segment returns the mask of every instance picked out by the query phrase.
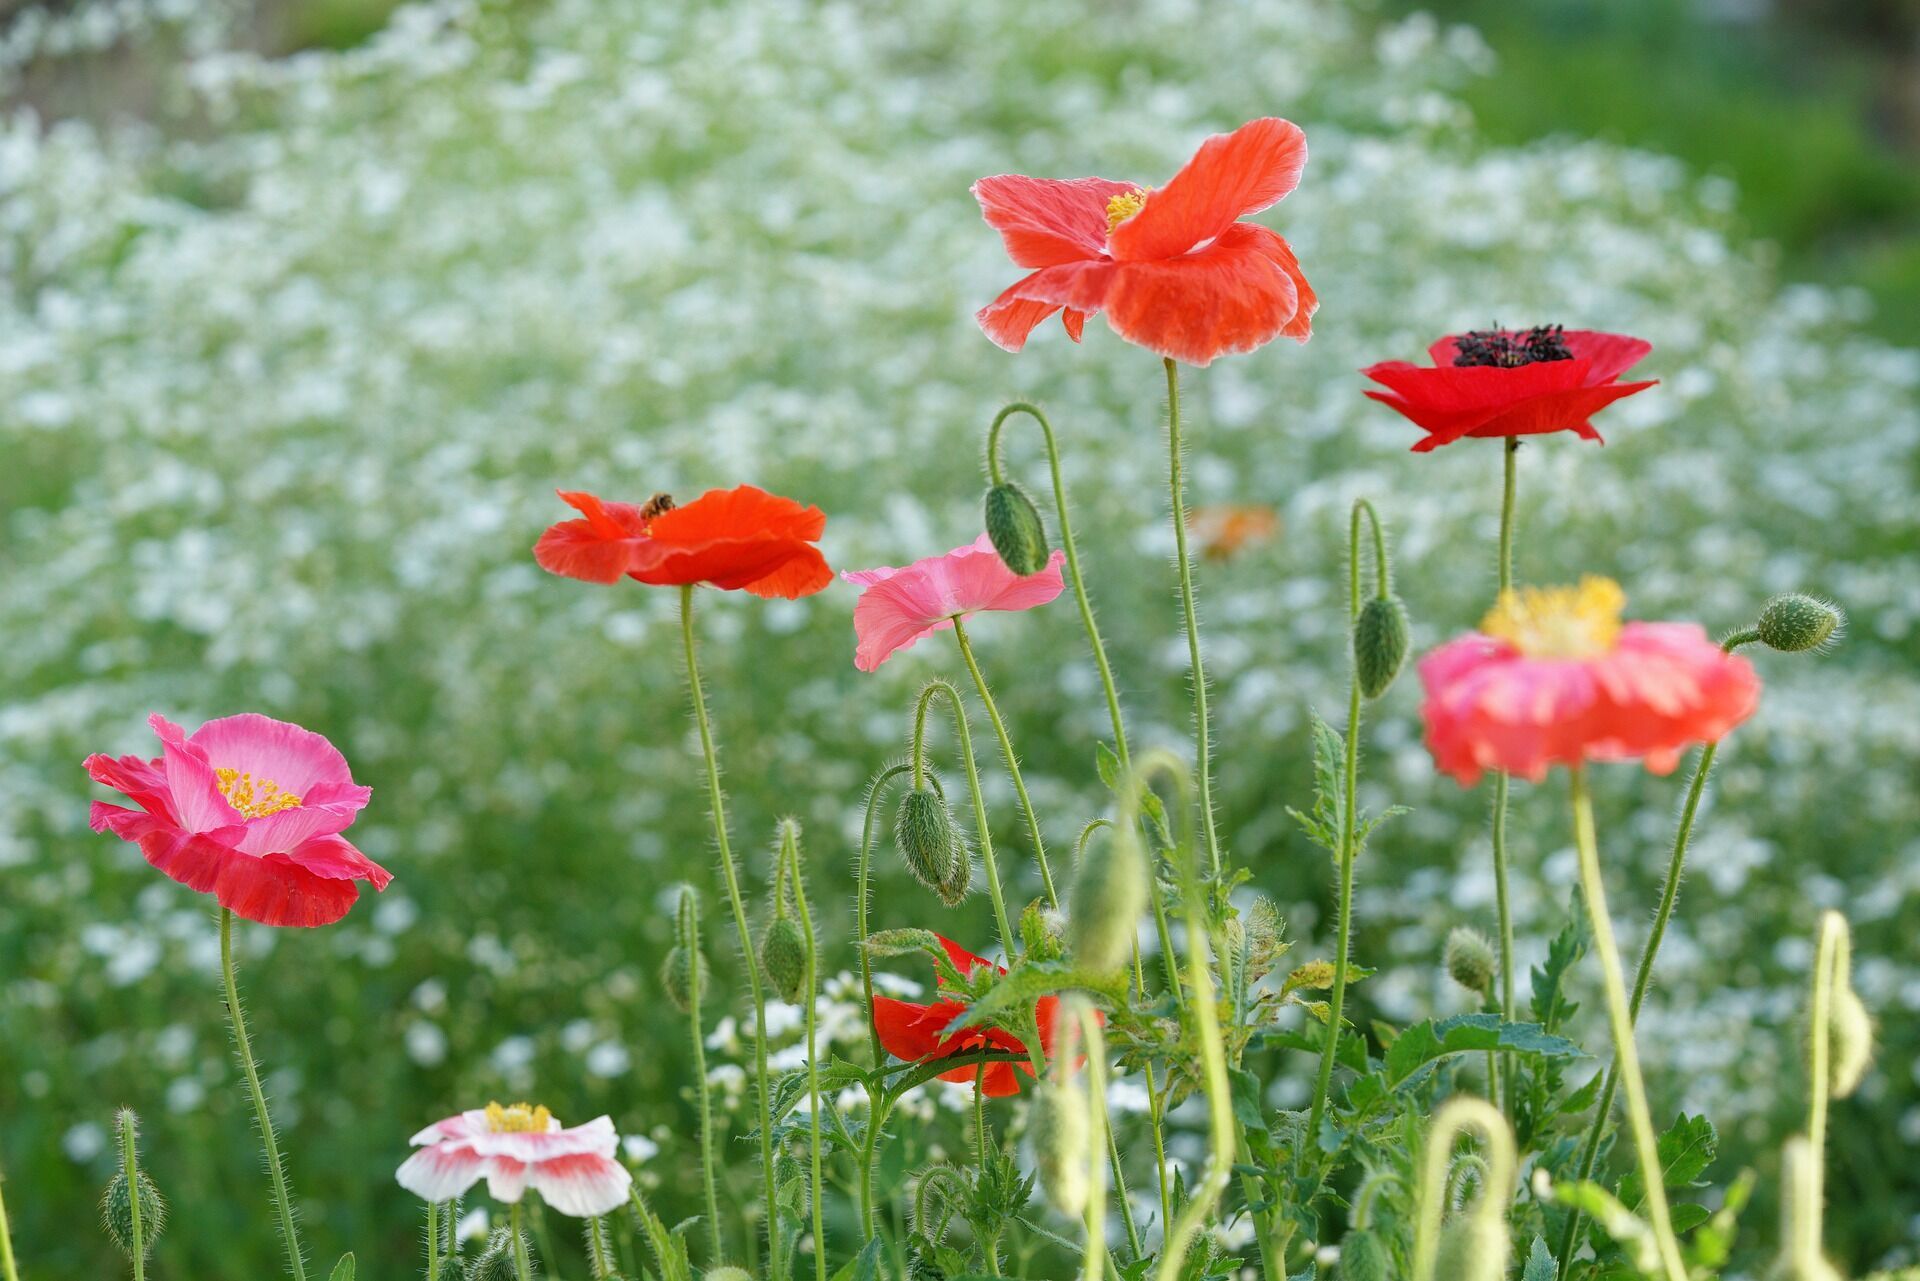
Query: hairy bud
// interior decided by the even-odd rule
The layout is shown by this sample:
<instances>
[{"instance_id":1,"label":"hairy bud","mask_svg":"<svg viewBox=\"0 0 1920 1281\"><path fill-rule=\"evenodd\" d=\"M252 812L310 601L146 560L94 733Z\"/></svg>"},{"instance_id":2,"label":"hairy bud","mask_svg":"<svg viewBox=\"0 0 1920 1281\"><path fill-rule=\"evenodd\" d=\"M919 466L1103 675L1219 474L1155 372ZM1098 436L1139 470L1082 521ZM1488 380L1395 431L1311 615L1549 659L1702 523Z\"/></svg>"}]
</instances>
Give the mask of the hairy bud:
<instances>
[{"instance_id":1,"label":"hairy bud","mask_svg":"<svg viewBox=\"0 0 1920 1281\"><path fill-rule=\"evenodd\" d=\"M784 1002L793 1003L802 999L807 967L807 954L804 936L798 922L781 911L768 924L762 936L759 955L763 971L772 989Z\"/></svg>"},{"instance_id":2,"label":"hairy bud","mask_svg":"<svg viewBox=\"0 0 1920 1281\"><path fill-rule=\"evenodd\" d=\"M1148 871L1139 841L1131 830L1115 829L1107 840L1089 843L1081 857L1071 892L1066 941L1068 955L1079 965L1098 974L1110 974L1122 971L1131 955L1139 920L1149 901Z\"/></svg>"},{"instance_id":3,"label":"hairy bud","mask_svg":"<svg viewBox=\"0 0 1920 1281\"><path fill-rule=\"evenodd\" d=\"M1077 1085L1048 1080L1037 1083L1029 1116L1035 1163L1044 1189L1052 1206L1071 1219L1084 1215L1091 1195L1091 1120L1084 1092Z\"/></svg>"},{"instance_id":4,"label":"hairy bud","mask_svg":"<svg viewBox=\"0 0 1920 1281\"><path fill-rule=\"evenodd\" d=\"M507 1228L495 1228L489 1237L485 1249L475 1260L469 1270L470 1281L517 1281L514 1234ZM523 1236L520 1247L527 1248Z\"/></svg>"},{"instance_id":5,"label":"hairy bud","mask_svg":"<svg viewBox=\"0 0 1920 1281\"><path fill-rule=\"evenodd\" d=\"M1434 1281L1501 1281L1505 1278L1510 1246L1508 1228L1499 1212L1483 1213L1476 1209L1450 1222L1441 1234L1435 1261Z\"/></svg>"},{"instance_id":6,"label":"hairy bud","mask_svg":"<svg viewBox=\"0 0 1920 1281\"><path fill-rule=\"evenodd\" d=\"M1361 1229L1349 1233L1341 1243L1338 1275L1341 1281L1391 1281L1391 1260L1386 1246L1372 1230Z\"/></svg>"},{"instance_id":7,"label":"hairy bud","mask_svg":"<svg viewBox=\"0 0 1920 1281\"><path fill-rule=\"evenodd\" d=\"M1366 602L1353 625L1352 644L1355 671L1361 692L1368 699L1378 698L1390 687L1400 671L1409 649L1409 625L1405 607L1395 595L1374 597Z\"/></svg>"},{"instance_id":8,"label":"hairy bud","mask_svg":"<svg viewBox=\"0 0 1920 1281\"><path fill-rule=\"evenodd\" d=\"M904 793L896 813L895 834L897 846L911 873L927 887L936 891L950 907L965 899L971 871L970 860L965 855L950 808L936 791L916 788Z\"/></svg>"},{"instance_id":9,"label":"hairy bud","mask_svg":"<svg viewBox=\"0 0 1920 1281\"><path fill-rule=\"evenodd\" d=\"M1497 972L1497 964L1491 944L1481 933L1468 927L1457 927L1450 931L1445 943L1444 962L1448 974L1457 984L1477 994L1484 995L1490 991Z\"/></svg>"},{"instance_id":10,"label":"hairy bud","mask_svg":"<svg viewBox=\"0 0 1920 1281\"><path fill-rule=\"evenodd\" d=\"M683 1013L690 1011L692 1007L697 967L698 988L703 994L709 987L710 972L704 955L698 952L690 952L684 945L677 945L670 949L662 965L660 979L662 987L674 1005Z\"/></svg>"},{"instance_id":11,"label":"hairy bud","mask_svg":"<svg viewBox=\"0 0 1920 1281\"><path fill-rule=\"evenodd\" d=\"M1019 923L1019 930L1029 959L1042 962L1059 960L1064 953L1063 941L1064 920L1060 913L1046 905L1044 900L1036 899L1023 910Z\"/></svg>"},{"instance_id":12,"label":"hairy bud","mask_svg":"<svg viewBox=\"0 0 1920 1281\"><path fill-rule=\"evenodd\" d=\"M1857 993L1849 986L1836 991L1830 1020L1832 1050L1830 1068L1831 1091L1835 1098L1847 1098L1857 1089L1871 1064L1873 1047L1873 1029L1871 1016Z\"/></svg>"},{"instance_id":13,"label":"hairy bud","mask_svg":"<svg viewBox=\"0 0 1920 1281\"><path fill-rule=\"evenodd\" d=\"M1755 623L1755 629L1761 641L1770 647L1783 652L1800 652L1820 647L1829 641L1843 623L1843 615L1837 607L1804 594L1793 593L1774 597L1764 605Z\"/></svg>"},{"instance_id":14,"label":"hairy bud","mask_svg":"<svg viewBox=\"0 0 1920 1281\"><path fill-rule=\"evenodd\" d=\"M754 1281L753 1275L745 1269L735 1266L727 1265L709 1269L702 1275L702 1281Z\"/></svg>"},{"instance_id":15,"label":"hairy bud","mask_svg":"<svg viewBox=\"0 0 1920 1281\"><path fill-rule=\"evenodd\" d=\"M124 1170L117 1170L103 1196L101 1208L103 1223L108 1234L120 1250L130 1258L134 1255L133 1200ZM137 1171L142 1257L150 1257L155 1243L165 1225L166 1205L155 1185L145 1171Z\"/></svg>"},{"instance_id":16,"label":"hairy bud","mask_svg":"<svg viewBox=\"0 0 1920 1281\"><path fill-rule=\"evenodd\" d=\"M1040 516L1033 503L1019 486L1008 482L990 487L985 500L985 526L990 542L1007 568L1017 575L1027 576L1039 573L1046 568L1049 556L1045 530Z\"/></svg>"}]
</instances>

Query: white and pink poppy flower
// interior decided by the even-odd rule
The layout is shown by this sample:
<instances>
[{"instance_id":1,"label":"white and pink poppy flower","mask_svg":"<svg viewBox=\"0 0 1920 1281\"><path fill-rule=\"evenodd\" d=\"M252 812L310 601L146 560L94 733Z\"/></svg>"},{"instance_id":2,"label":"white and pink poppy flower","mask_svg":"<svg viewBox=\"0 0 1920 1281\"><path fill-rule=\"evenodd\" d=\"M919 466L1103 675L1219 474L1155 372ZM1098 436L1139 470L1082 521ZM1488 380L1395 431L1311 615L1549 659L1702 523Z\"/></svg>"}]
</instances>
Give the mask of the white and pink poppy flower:
<instances>
[{"instance_id":1,"label":"white and pink poppy flower","mask_svg":"<svg viewBox=\"0 0 1920 1281\"><path fill-rule=\"evenodd\" d=\"M853 614L857 640L855 664L860 671L873 671L894 654L935 632L952 628L954 619L982 611L1022 611L1050 602L1063 592L1062 551L1055 548L1045 569L1030 576L1015 575L1003 562L984 533L974 543L903 567L884 567L843 573L843 579L864 589Z\"/></svg>"},{"instance_id":2,"label":"white and pink poppy flower","mask_svg":"<svg viewBox=\"0 0 1920 1281\"><path fill-rule=\"evenodd\" d=\"M412 1137L411 1144L424 1149L411 1155L396 1172L399 1185L430 1203L443 1203L458 1198L484 1176L491 1196L502 1203L518 1203L530 1185L553 1209L578 1218L608 1214L626 1201L632 1176L614 1157L620 1140L609 1117L603 1116L583 1125L565 1129L546 1107L522 1103L504 1107L495 1101L483 1109L467 1111L434 1124Z\"/></svg>"}]
</instances>

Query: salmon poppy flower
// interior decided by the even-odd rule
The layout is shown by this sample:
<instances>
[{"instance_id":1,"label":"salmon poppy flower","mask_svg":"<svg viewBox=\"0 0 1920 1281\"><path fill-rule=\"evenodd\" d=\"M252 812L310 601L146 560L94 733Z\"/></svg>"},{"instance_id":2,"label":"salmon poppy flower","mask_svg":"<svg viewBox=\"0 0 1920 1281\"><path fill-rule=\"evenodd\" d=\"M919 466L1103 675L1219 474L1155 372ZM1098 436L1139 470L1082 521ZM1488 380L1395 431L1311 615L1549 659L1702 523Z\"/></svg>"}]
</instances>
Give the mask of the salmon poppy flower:
<instances>
[{"instance_id":1,"label":"salmon poppy flower","mask_svg":"<svg viewBox=\"0 0 1920 1281\"><path fill-rule=\"evenodd\" d=\"M871 672L892 656L934 632L951 629L954 621L980 611L1021 611L1048 603L1063 592L1063 550L1054 549L1044 570L1024 577L1008 569L984 533L973 543L901 568L885 567L843 573L842 578L864 589L853 613L857 642L855 664L858 670Z\"/></svg>"},{"instance_id":2,"label":"salmon poppy flower","mask_svg":"<svg viewBox=\"0 0 1920 1281\"><path fill-rule=\"evenodd\" d=\"M156 713L148 720L163 745L160 758L89 756L83 764L91 778L137 802L139 810L95 801L89 819L95 832L110 832L139 846L150 865L197 892L208 893L241 918L270 926L321 926L341 919L357 899L359 881L382 891L393 878L341 836L370 798L371 789L354 783L345 757L322 735L255 713L210 720L191 735Z\"/></svg>"},{"instance_id":3,"label":"salmon poppy flower","mask_svg":"<svg viewBox=\"0 0 1920 1281\"><path fill-rule=\"evenodd\" d=\"M989 225L999 232L1014 264L1034 270L977 313L976 320L993 343L1018 352L1033 329L1058 311L1072 340L1079 342L1087 315L1101 311L1119 337L1166 357L1203 367L1220 355L1251 351L1282 335L1306 342L1317 301L1287 240L1267 227L1241 220L1280 201L1297 186L1308 155L1303 132L1288 120L1266 117L1207 139L1184 168L1160 189L1097 178L1062 180L1006 175L982 178L971 188Z\"/></svg>"},{"instance_id":4,"label":"salmon poppy flower","mask_svg":"<svg viewBox=\"0 0 1920 1281\"><path fill-rule=\"evenodd\" d=\"M875 995L872 1016L883 1048L898 1059L913 1062L943 1058L976 1049L1002 1049L1025 1055L1029 1048L1018 1038L998 1028L969 1028L948 1036L946 1029L969 1008L962 1002L944 999L922 1004ZM941 1074L940 1079L952 1082L978 1081L987 1097L1009 1096L1020 1092L1020 1075L1033 1076L1030 1062L998 1061L979 1065L966 1065ZM1034 1011L1039 1028L1043 1056L1052 1054L1058 998L1050 995L1038 998ZM991 964L944 937L938 937L955 969L968 975Z\"/></svg>"},{"instance_id":5,"label":"salmon poppy flower","mask_svg":"<svg viewBox=\"0 0 1920 1281\"><path fill-rule=\"evenodd\" d=\"M610 1117L602 1116L582 1126L564 1129L544 1106L534 1107L522 1103L504 1107L496 1102L482 1109L463 1112L426 1128L412 1138L412 1145L420 1148L397 1169L399 1185L432 1204L452 1201L485 1176L491 1197L506 1204L519 1203L529 1185L554 1209L574 1217L589 1218L612 1212L627 1201L631 1175L614 1157L620 1141Z\"/></svg>"},{"instance_id":6,"label":"salmon poppy flower","mask_svg":"<svg viewBox=\"0 0 1920 1281\"><path fill-rule=\"evenodd\" d=\"M1420 662L1427 744L1439 769L1470 787L1484 770L1497 770L1539 781L1552 765L1573 766L1585 761L1642 760L1653 773L1669 773L1690 745L1716 741L1753 714L1759 697L1759 679L1747 659L1726 653L1695 623L1620 622L1624 595L1612 580L1588 578L1577 588L1509 590L1475 632L1442 645Z\"/></svg>"},{"instance_id":7,"label":"salmon poppy flower","mask_svg":"<svg viewBox=\"0 0 1920 1281\"><path fill-rule=\"evenodd\" d=\"M745 484L730 490L712 490L682 507L660 494L641 505L605 501L587 492L558 491L561 499L581 513L581 518L557 522L542 535L533 550L538 563L553 574L609 585L625 576L650 585L675 586L706 584L725 590L745 590L757 596L793 599L818 592L831 582L832 573L815 544L824 531L825 515L817 509Z\"/></svg>"},{"instance_id":8,"label":"salmon poppy flower","mask_svg":"<svg viewBox=\"0 0 1920 1281\"><path fill-rule=\"evenodd\" d=\"M1364 393L1399 412L1429 434L1413 446L1413 452L1427 452L1467 436L1493 438L1571 431L1581 438L1604 443L1588 419L1610 403L1655 385L1655 380L1621 383L1619 377L1651 351L1651 343L1624 335L1544 326L1525 331L1495 329L1445 337L1430 347L1431 367L1397 360L1375 364L1360 372L1388 389Z\"/></svg>"}]
</instances>

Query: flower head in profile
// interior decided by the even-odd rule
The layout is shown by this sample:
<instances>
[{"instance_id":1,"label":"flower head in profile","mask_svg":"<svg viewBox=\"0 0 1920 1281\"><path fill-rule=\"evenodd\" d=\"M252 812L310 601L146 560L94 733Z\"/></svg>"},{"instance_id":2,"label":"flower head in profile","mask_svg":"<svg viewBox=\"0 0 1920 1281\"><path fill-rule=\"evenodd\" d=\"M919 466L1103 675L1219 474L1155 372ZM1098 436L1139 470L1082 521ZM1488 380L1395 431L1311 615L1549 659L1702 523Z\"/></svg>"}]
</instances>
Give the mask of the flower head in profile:
<instances>
[{"instance_id":1,"label":"flower head in profile","mask_svg":"<svg viewBox=\"0 0 1920 1281\"><path fill-rule=\"evenodd\" d=\"M757 596L793 599L818 592L831 582L831 570L815 545L825 529L825 516L819 509L768 493L748 484L729 490L712 490L682 507L660 494L641 505L604 501L589 493L561 491L559 496L582 516L554 524L539 538L534 550L537 563L554 574L609 585L625 576L649 585L680 586L706 584L725 590L745 590Z\"/></svg>"},{"instance_id":2,"label":"flower head in profile","mask_svg":"<svg viewBox=\"0 0 1920 1281\"><path fill-rule=\"evenodd\" d=\"M1688 746L1717 740L1752 714L1758 702L1759 680L1748 660L1725 652L1695 623L1621 622L1624 595L1612 580L1589 577L1577 587L1508 591L1476 632L1442 645L1420 662L1427 744L1438 767L1464 785L1474 784L1483 770L1503 771L1538 781L1552 765L1572 766L1587 761L1641 760L1654 773L1669 773Z\"/></svg>"},{"instance_id":3,"label":"flower head in profile","mask_svg":"<svg viewBox=\"0 0 1920 1281\"><path fill-rule=\"evenodd\" d=\"M1033 270L975 316L992 342L1018 352L1033 329L1058 311L1070 337L1079 342L1087 315L1101 312L1119 337L1166 357L1203 367L1221 355L1251 351L1280 336L1307 341L1317 301L1287 240L1263 225L1240 221L1280 201L1297 186L1308 155L1303 132L1293 123L1269 116L1207 139L1182 170L1158 189L1099 178L1063 180L1007 175L982 178L972 188L989 225L999 232L1014 263Z\"/></svg>"},{"instance_id":4,"label":"flower head in profile","mask_svg":"<svg viewBox=\"0 0 1920 1281\"><path fill-rule=\"evenodd\" d=\"M885 567L843 573L845 580L864 589L853 614L857 640L855 664L860 671L873 671L895 653L938 631L952 628L954 619L982 611L1021 611L1048 603L1063 592L1062 551L1055 548L1041 572L1021 577L1008 569L984 533L974 543L899 568Z\"/></svg>"},{"instance_id":5,"label":"flower head in profile","mask_svg":"<svg viewBox=\"0 0 1920 1281\"><path fill-rule=\"evenodd\" d=\"M977 1049L998 1049L1026 1055L1029 1048L1018 1038L998 1028L969 1028L949 1036L946 1029L969 1008L962 1002L943 998L930 1003L914 1003L876 995L873 1000L873 1019L884 1050L903 1061L914 1062L942 1058ZM940 1079L953 1082L973 1082L978 1078L982 1092L991 1097L1018 1094L1021 1074L1033 1076L1028 1062L999 1061L978 1065L966 1065L941 1074ZM1043 1055L1052 1056L1058 997L1041 996L1034 1006ZM937 936L954 968L967 976L991 964L944 937Z\"/></svg>"},{"instance_id":6,"label":"flower head in profile","mask_svg":"<svg viewBox=\"0 0 1920 1281\"><path fill-rule=\"evenodd\" d=\"M1387 389L1366 391L1366 395L1391 407L1428 433L1412 450L1424 453L1467 436L1493 438L1571 431L1583 439L1602 442L1589 418L1607 405L1655 385L1655 381L1619 382L1620 375L1652 351L1647 341L1617 334L1543 326L1523 331L1495 329L1448 336L1430 346L1431 367L1398 360L1374 364L1361 372Z\"/></svg>"},{"instance_id":7,"label":"flower head in profile","mask_svg":"<svg viewBox=\"0 0 1920 1281\"><path fill-rule=\"evenodd\" d=\"M341 836L370 798L370 789L354 783L346 760L323 735L255 713L210 720L191 735L156 713L148 721L161 740L160 758L89 756L83 764L91 778L136 802L137 810L96 800L91 807L90 826L138 845L149 863L174 880L213 897L241 918L272 926L320 926L339 920L357 899L360 881L383 891L392 876Z\"/></svg>"},{"instance_id":8,"label":"flower head in profile","mask_svg":"<svg viewBox=\"0 0 1920 1281\"><path fill-rule=\"evenodd\" d=\"M554 1209L577 1218L608 1214L626 1201L632 1176L615 1158L620 1139L607 1116L567 1129L544 1107L520 1103L505 1107L495 1102L482 1109L467 1111L434 1124L412 1137L411 1144L419 1149L398 1168L399 1185L433 1204L457 1199L483 1176L495 1201L518 1203L530 1185Z\"/></svg>"}]
</instances>

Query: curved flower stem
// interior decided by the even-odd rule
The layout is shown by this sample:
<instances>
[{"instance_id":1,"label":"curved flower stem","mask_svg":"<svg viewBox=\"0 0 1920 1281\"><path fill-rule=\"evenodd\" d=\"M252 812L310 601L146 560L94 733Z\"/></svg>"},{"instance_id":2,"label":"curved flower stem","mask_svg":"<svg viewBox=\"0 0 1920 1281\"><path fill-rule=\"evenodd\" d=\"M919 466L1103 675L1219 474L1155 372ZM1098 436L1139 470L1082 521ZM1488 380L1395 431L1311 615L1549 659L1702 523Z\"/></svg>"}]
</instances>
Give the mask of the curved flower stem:
<instances>
[{"instance_id":1,"label":"curved flower stem","mask_svg":"<svg viewBox=\"0 0 1920 1281\"><path fill-rule=\"evenodd\" d=\"M765 996L757 967L751 931L730 844L716 750L699 673L693 623L693 586L681 587L682 638L690 690L706 769L710 808L723 877L735 923L756 1023L755 1047L758 1117L771 1281L782 1281L785 1275L772 1144Z\"/></svg>"},{"instance_id":2,"label":"curved flower stem","mask_svg":"<svg viewBox=\"0 0 1920 1281\"><path fill-rule=\"evenodd\" d=\"M522 1200L514 1201L510 1213L510 1230L517 1281L533 1281L532 1269L526 1246L526 1237L523 1230L524 1196Z\"/></svg>"},{"instance_id":3,"label":"curved flower stem","mask_svg":"<svg viewBox=\"0 0 1920 1281\"><path fill-rule=\"evenodd\" d=\"M220 916L220 946L227 1007L237 1051L253 1103L269 1175L272 1198L292 1276L298 1281L305 1281L304 1254L295 1223L283 1162L253 1054L238 993L232 946L233 912L223 905Z\"/></svg>"},{"instance_id":4,"label":"curved flower stem","mask_svg":"<svg viewBox=\"0 0 1920 1281\"><path fill-rule=\"evenodd\" d=\"M928 683L917 701L911 755L911 766L916 787L925 779L924 748L925 726L929 705L935 697L944 694L951 705L958 744L967 775L975 814L976 829L996 921L1005 954L1010 961L1015 955L1016 936L1010 927L989 828L989 819L980 782L964 705L957 689L942 678Z\"/></svg>"},{"instance_id":5,"label":"curved flower stem","mask_svg":"<svg viewBox=\"0 0 1920 1281\"><path fill-rule=\"evenodd\" d=\"M688 960L688 1016L699 1120L701 1166L708 1221L709 1260L717 1265L723 1257L714 1147L712 1110L704 1049L704 1022L702 1005L705 985L702 969L697 902L691 889L684 889L680 898L677 923L679 945Z\"/></svg>"},{"instance_id":6,"label":"curved flower stem","mask_svg":"<svg viewBox=\"0 0 1920 1281\"><path fill-rule=\"evenodd\" d=\"M1461 1094L1448 1101L1437 1113L1428 1136L1417 1193L1418 1201L1411 1271L1412 1281L1433 1281L1451 1173L1453 1144L1462 1133L1478 1128L1486 1142L1488 1157L1481 1174L1481 1190L1467 1213L1486 1214L1503 1221L1511 1196L1517 1160L1512 1132L1501 1112L1490 1103Z\"/></svg>"},{"instance_id":7,"label":"curved flower stem","mask_svg":"<svg viewBox=\"0 0 1920 1281\"><path fill-rule=\"evenodd\" d=\"M823 1167L820 1111L821 1103L817 1062L817 1006L818 954L814 925L805 893L797 823L790 819L781 822L781 857L788 874L803 935L806 960L803 991L810 1129L810 1194L816 1281L826 1281L828 1275L827 1242L824 1226Z\"/></svg>"},{"instance_id":8,"label":"curved flower stem","mask_svg":"<svg viewBox=\"0 0 1920 1281\"><path fill-rule=\"evenodd\" d=\"M999 740L1003 757L1020 802L1034 848L1045 894L1051 907L1059 908L1059 899L1050 870L1036 811L1025 783L1008 731L972 649L961 614L952 617L953 629L960 651Z\"/></svg>"},{"instance_id":9,"label":"curved flower stem","mask_svg":"<svg viewBox=\"0 0 1920 1281\"><path fill-rule=\"evenodd\" d=\"M1499 941L1500 1012L1503 1023L1515 1020L1514 977L1513 973L1514 935L1510 897L1510 873L1506 838L1510 777L1505 771L1495 773L1492 807L1491 838L1494 865ZM1499 589L1503 596L1511 590L1517 472L1517 455L1521 441L1516 437L1506 437L1503 449L1504 463L1498 561ZM1489 1081L1489 1097L1501 1104L1503 1095L1497 1071ZM1499 1057L1511 1077L1512 1056L1504 1054ZM1513 1100L1506 1098L1502 1108L1510 1114Z\"/></svg>"},{"instance_id":10,"label":"curved flower stem","mask_svg":"<svg viewBox=\"0 0 1920 1281\"><path fill-rule=\"evenodd\" d=\"M1062 475L1058 445L1049 421L1037 407L1027 402L1014 402L1001 409L990 427L987 446L987 465L990 482L996 485L1003 483L999 444L1004 423L1014 413L1026 413L1038 423L1045 439L1057 513L1060 522L1062 545L1082 620L1102 683L1115 736L1116 755L1123 774L1132 768L1117 688L1081 570L1076 545L1071 526L1067 494Z\"/></svg>"},{"instance_id":11,"label":"curved flower stem","mask_svg":"<svg viewBox=\"0 0 1920 1281\"><path fill-rule=\"evenodd\" d=\"M1212 876L1219 877L1222 861L1215 825L1211 781L1211 749L1206 686L1200 643L1185 509L1178 365L1170 357L1163 359L1168 393L1169 489L1185 626L1189 650L1195 716L1196 772L1202 821Z\"/></svg>"},{"instance_id":12,"label":"curved flower stem","mask_svg":"<svg viewBox=\"0 0 1920 1281\"><path fill-rule=\"evenodd\" d=\"M4 1195L0 1195L0 1281L19 1281L4 1201ZM0 1172L0 1194L4 1192L4 1174Z\"/></svg>"},{"instance_id":13,"label":"curved flower stem","mask_svg":"<svg viewBox=\"0 0 1920 1281\"><path fill-rule=\"evenodd\" d=\"M870 894L869 885L874 823L879 797L888 782L913 768L909 763L900 762L885 767L870 782L865 804L860 852L857 868L856 907L857 946L859 954L873 1066L878 1067L885 1062L885 1054L873 1016L874 994L871 957L868 952ZM870 1213L863 1216L863 1221L870 1222Z\"/></svg>"},{"instance_id":14,"label":"curved flower stem","mask_svg":"<svg viewBox=\"0 0 1920 1281\"><path fill-rule=\"evenodd\" d=\"M427 1214L427 1260L426 1281L438 1281L440 1269L439 1249L440 1245L440 1232L438 1220L439 1204L429 1201L426 1208Z\"/></svg>"},{"instance_id":15,"label":"curved flower stem","mask_svg":"<svg viewBox=\"0 0 1920 1281\"><path fill-rule=\"evenodd\" d=\"M1584 766L1575 765L1570 772L1573 815L1583 892L1594 934L1596 951L1603 969L1610 1025L1616 1052L1615 1068L1625 1087L1628 1115L1643 1180L1646 1209L1667 1281L1689 1281L1672 1226L1655 1130L1634 1039L1633 1022L1617 944L1610 920L1598 852L1592 808Z\"/></svg>"}]
</instances>

